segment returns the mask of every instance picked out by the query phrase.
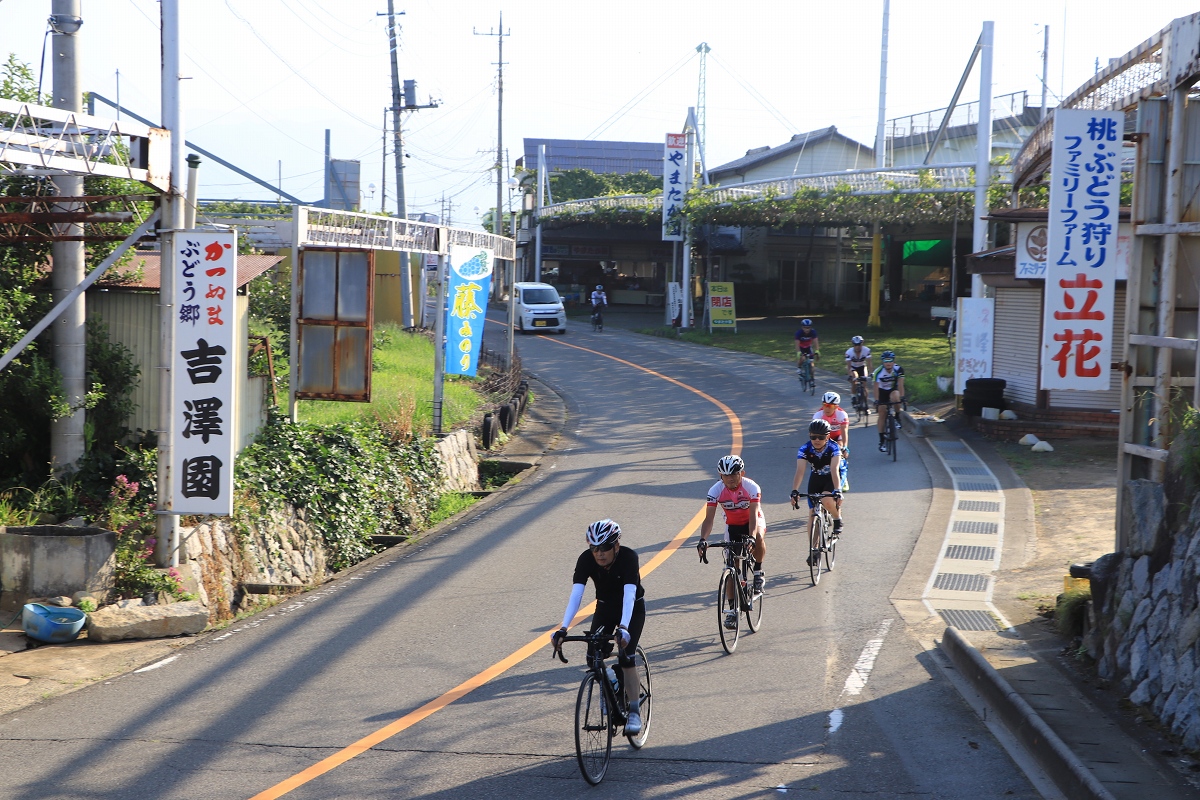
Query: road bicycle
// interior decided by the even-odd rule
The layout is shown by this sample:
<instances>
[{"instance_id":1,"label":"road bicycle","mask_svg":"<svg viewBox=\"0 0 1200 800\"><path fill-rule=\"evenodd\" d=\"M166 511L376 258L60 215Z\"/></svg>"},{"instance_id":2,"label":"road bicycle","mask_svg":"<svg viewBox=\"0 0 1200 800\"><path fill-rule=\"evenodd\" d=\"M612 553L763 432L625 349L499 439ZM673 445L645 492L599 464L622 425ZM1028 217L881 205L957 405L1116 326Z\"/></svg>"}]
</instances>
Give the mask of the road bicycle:
<instances>
[{"instance_id":1,"label":"road bicycle","mask_svg":"<svg viewBox=\"0 0 1200 800\"><path fill-rule=\"evenodd\" d=\"M754 541L753 537L733 541L709 543L707 547L725 548L724 566L718 585L717 602L718 618L717 622L723 648L727 654L732 654L736 648L740 632L740 616L743 611L750 632L757 632L761 627L764 593L754 591L753 580L753 557L751 551ZM708 563L706 552L700 556L703 563ZM732 626L726 624L727 620L732 620Z\"/></svg>"},{"instance_id":2,"label":"road bicycle","mask_svg":"<svg viewBox=\"0 0 1200 800\"><path fill-rule=\"evenodd\" d=\"M821 577L821 562L824 561L825 571L832 571L836 561L836 550L838 538L834 535L832 516L821 501L825 498L834 497L834 493L828 492L813 494L794 492L792 496L793 509L800 509L799 498L811 499L815 505L814 512L809 529L810 548L808 562L812 585L816 587Z\"/></svg>"},{"instance_id":3,"label":"road bicycle","mask_svg":"<svg viewBox=\"0 0 1200 800\"><path fill-rule=\"evenodd\" d=\"M797 373L802 392L807 391L810 395L814 395L816 386L813 369L813 358L806 355L802 354L802 359L798 366Z\"/></svg>"},{"instance_id":4,"label":"road bicycle","mask_svg":"<svg viewBox=\"0 0 1200 800\"><path fill-rule=\"evenodd\" d=\"M867 397L866 388L866 378L858 375L855 380L854 389L852 395L852 407L857 413L856 424L861 421L864 426L869 426L870 404Z\"/></svg>"},{"instance_id":5,"label":"road bicycle","mask_svg":"<svg viewBox=\"0 0 1200 800\"><path fill-rule=\"evenodd\" d=\"M602 308L598 307L593 310L591 318L594 332L598 332L603 330L603 317Z\"/></svg>"},{"instance_id":6,"label":"road bicycle","mask_svg":"<svg viewBox=\"0 0 1200 800\"><path fill-rule=\"evenodd\" d=\"M893 462L897 460L897 442L900 426L897 413L892 407L899 405L907 410L906 397L899 401L882 404L887 406L883 432L884 436L885 452L892 457Z\"/></svg>"},{"instance_id":7,"label":"road bicycle","mask_svg":"<svg viewBox=\"0 0 1200 800\"><path fill-rule=\"evenodd\" d=\"M619 726L624 726L628 711L624 690L624 670L618 665L613 669L606 668L604 652L606 643L614 641L614 635L601 632L589 632L583 635L565 636L561 642L585 642L587 646L587 671L579 687L575 710L575 740L577 760L582 775L589 784L596 785L602 781L609 764L613 739ZM639 645L634 656L634 663L640 680L639 711L642 721L641 731L637 735L625 734L631 746L638 750L645 744L650 730L652 705L651 676L645 653ZM560 647L553 652L564 663L568 663ZM609 678L609 674L615 675L615 681Z\"/></svg>"}]
</instances>

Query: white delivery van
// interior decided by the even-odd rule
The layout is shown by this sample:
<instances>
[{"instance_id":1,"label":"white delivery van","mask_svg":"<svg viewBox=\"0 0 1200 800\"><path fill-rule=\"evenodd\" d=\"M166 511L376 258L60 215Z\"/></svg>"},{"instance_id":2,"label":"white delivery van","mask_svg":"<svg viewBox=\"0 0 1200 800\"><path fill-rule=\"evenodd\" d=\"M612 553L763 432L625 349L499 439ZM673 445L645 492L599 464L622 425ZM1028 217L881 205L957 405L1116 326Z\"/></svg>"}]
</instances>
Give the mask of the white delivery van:
<instances>
[{"instance_id":1,"label":"white delivery van","mask_svg":"<svg viewBox=\"0 0 1200 800\"><path fill-rule=\"evenodd\" d=\"M541 330L554 331L562 334L566 333L566 324L565 309L561 298L554 287L548 284L532 282L518 282L514 284L515 295L515 322L517 329L525 333Z\"/></svg>"}]
</instances>

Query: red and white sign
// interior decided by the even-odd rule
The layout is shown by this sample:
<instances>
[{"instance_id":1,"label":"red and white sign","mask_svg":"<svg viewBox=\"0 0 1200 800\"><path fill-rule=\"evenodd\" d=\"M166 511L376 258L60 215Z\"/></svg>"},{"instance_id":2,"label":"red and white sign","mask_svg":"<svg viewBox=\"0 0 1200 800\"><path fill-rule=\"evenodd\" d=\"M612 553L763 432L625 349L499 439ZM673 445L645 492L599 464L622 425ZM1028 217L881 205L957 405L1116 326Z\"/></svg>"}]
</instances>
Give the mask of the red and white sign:
<instances>
[{"instance_id":1,"label":"red and white sign","mask_svg":"<svg viewBox=\"0 0 1200 800\"><path fill-rule=\"evenodd\" d=\"M172 369L174 393L171 486L171 511L176 514L231 515L233 510L233 475L235 451L235 395L236 371L241 361L236 350L235 315L237 276L236 232L185 230L174 234L174 333L175 345Z\"/></svg>"},{"instance_id":2,"label":"red and white sign","mask_svg":"<svg viewBox=\"0 0 1200 800\"><path fill-rule=\"evenodd\" d=\"M1123 112L1062 109L1055 111L1055 136L1052 158L1041 368L1041 388L1101 391L1109 389L1118 242L1118 207L1120 188L1120 166L1124 119Z\"/></svg>"}]
</instances>

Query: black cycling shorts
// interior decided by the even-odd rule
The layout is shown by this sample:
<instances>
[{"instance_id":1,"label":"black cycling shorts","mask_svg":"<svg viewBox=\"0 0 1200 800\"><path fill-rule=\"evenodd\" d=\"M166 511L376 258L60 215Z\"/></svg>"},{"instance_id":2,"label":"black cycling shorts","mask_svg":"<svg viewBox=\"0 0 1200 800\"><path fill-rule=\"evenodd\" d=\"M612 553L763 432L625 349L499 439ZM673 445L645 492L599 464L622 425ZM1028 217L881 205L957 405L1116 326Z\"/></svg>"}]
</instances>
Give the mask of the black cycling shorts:
<instances>
[{"instance_id":1,"label":"black cycling shorts","mask_svg":"<svg viewBox=\"0 0 1200 800\"><path fill-rule=\"evenodd\" d=\"M634 667L633 655L636 651L645 622L645 609L644 598L640 598L635 601L629 626L630 642L624 652L618 654L618 661L622 667ZM602 602L597 604L597 609L593 617L590 632L602 631L607 634L613 634L620 623L621 611L621 604L606 603ZM614 642L606 642L601 647L601 653L606 658L610 656L614 649Z\"/></svg>"},{"instance_id":2,"label":"black cycling shorts","mask_svg":"<svg viewBox=\"0 0 1200 800\"><path fill-rule=\"evenodd\" d=\"M835 491L833 479L831 474L819 474L814 472L810 474L807 491L808 494L816 494ZM810 509L814 508L817 502L811 498L807 498L808 504Z\"/></svg>"},{"instance_id":3,"label":"black cycling shorts","mask_svg":"<svg viewBox=\"0 0 1200 800\"><path fill-rule=\"evenodd\" d=\"M896 388L888 389L878 388L877 405L883 405L891 402L891 393L896 390Z\"/></svg>"}]
</instances>

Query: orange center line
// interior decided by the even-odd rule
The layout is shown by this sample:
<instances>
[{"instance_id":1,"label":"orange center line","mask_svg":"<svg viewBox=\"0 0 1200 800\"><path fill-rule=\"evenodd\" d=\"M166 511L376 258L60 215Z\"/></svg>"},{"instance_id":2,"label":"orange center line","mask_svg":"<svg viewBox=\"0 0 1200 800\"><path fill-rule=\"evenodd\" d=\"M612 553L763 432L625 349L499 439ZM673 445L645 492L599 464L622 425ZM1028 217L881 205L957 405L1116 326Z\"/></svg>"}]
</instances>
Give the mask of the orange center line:
<instances>
[{"instance_id":1,"label":"orange center line","mask_svg":"<svg viewBox=\"0 0 1200 800\"><path fill-rule=\"evenodd\" d=\"M551 643L549 630L509 655L431 701L296 774L253 796L250 800L274 800L334 769L375 746L404 731L499 676ZM635 368L693 392L714 404L724 412L733 430L733 452L740 452L742 441L741 421L728 406L707 394L677 380L629 361L594 350L553 340L562 345L595 354ZM651 558L641 570L641 575L647 575L667 560L699 526L706 514L703 505L669 543ZM572 628L594 612L594 601L579 611L571 623Z\"/></svg>"}]
</instances>

